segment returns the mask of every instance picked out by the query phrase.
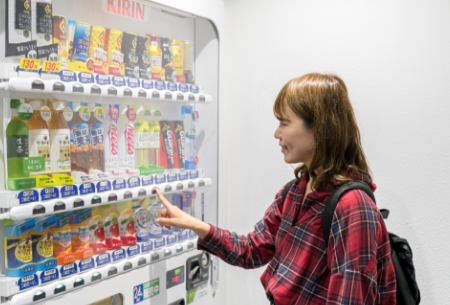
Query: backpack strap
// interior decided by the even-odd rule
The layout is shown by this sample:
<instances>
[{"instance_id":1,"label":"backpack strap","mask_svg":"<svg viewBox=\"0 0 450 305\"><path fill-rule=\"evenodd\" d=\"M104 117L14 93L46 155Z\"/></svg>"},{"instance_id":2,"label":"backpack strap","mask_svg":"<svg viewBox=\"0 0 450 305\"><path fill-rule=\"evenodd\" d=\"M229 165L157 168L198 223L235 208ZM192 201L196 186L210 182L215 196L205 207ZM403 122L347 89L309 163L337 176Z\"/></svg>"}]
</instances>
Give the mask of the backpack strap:
<instances>
[{"instance_id":1,"label":"backpack strap","mask_svg":"<svg viewBox=\"0 0 450 305\"><path fill-rule=\"evenodd\" d=\"M285 200L290 189L297 180L298 179L294 179L292 180L288 183L285 186L283 190L282 197L282 201L284 205Z\"/></svg>"},{"instance_id":2,"label":"backpack strap","mask_svg":"<svg viewBox=\"0 0 450 305\"><path fill-rule=\"evenodd\" d=\"M334 191L331 194L326 204L324 211L322 215L322 224L325 241L326 245L328 245L329 236L331 231L331 227L334 213L340 198L344 193L350 190L357 189L361 190L367 193L372 199L376 203L374 195L371 189L367 183L360 180L352 181L346 182L336 187Z\"/></svg>"}]
</instances>

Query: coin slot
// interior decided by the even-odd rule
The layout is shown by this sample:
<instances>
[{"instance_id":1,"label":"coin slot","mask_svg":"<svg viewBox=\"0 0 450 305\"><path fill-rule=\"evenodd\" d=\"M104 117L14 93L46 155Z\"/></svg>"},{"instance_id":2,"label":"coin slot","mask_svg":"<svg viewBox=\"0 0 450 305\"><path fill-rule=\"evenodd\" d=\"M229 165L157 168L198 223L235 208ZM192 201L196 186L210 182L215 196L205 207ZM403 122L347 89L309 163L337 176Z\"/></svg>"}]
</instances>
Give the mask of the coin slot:
<instances>
[{"instance_id":1,"label":"coin slot","mask_svg":"<svg viewBox=\"0 0 450 305\"><path fill-rule=\"evenodd\" d=\"M45 85L42 81L38 80L36 80L32 82L32 89L35 90L45 90Z\"/></svg>"},{"instance_id":2,"label":"coin slot","mask_svg":"<svg viewBox=\"0 0 450 305\"><path fill-rule=\"evenodd\" d=\"M110 269L109 268L108 275L109 276L116 275L118 272L117 268L113 267Z\"/></svg>"},{"instance_id":3,"label":"coin slot","mask_svg":"<svg viewBox=\"0 0 450 305\"><path fill-rule=\"evenodd\" d=\"M55 82L53 85L53 91L65 92L63 91L65 91L65 87L63 83L59 82Z\"/></svg>"},{"instance_id":4,"label":"coin slot","mask_svg":"<svg viewBox=\"0 0 450 305\"><path fill-rule=\"evenodd\" d=\"M160 93L156 91L153 91L152 94L152 98L159 99L160 97Z\"/></svg>"},{"instance_id":5,"label":"coin slot","mask_svg":"<svg viewBox=\"0 0 450 305\"><path fill-rule=\"evenodd\" d=\"M166 92L165 95L165 99L172 99L172 93L168 92Z\"/></svg>"},{"instance_id":6,"label":"coin slot","mask_svg":"<svg viewBox=\"0 0 450 305\"><path fill-rule=\"evenodd\" d=\"M118 196L115 194L113 193L109 195L108 198L108 202L113 202L118 200Z\"/></svg>"},{"instance_id":7,"label":"coin slot","mask_svg":"<svg viewBox=\"0 0 450 305\"><path fill-rule=\"evenodd\" d=\"M61 202L57 202L54 206L54 212L61 211L66 209L66 207L65 203Z\"/></svg>"},{"instance_id":8,"label":"coin slot","mask_svg":"<svg viewBox=\"0 0 450 305\"><path fill-rule=\"evenodd\" d=\"M127 262L124 266L123 271L126 271L132 269L132 264L129 262Z\"/></svg>"},{"instance_id":9,"label":"coin slot","mask_svg":"<svg viewBox=\"0 0 450 305\"><path fill-rule=\"evenodd\" d=\"M117 96L117 89L113 87L109 87L107 93L108 95Z\"/></svg>"},{"instance_id":10,"label":"coin slot","mask_svg":"<svg viewBox=\"0 0 450 305\"><path fill-rule=\"evenodd\" d=\"M147 262L145 258L141 258L138 262L138 266L141 266L146 264Z\"/></svg>"},{"instance_id":11,"label":"coin slot","mask_svg":"<svg viewBox=\"0 0 450 305\"><path fill-rule=\"evenodd\" d=\"M95 85L91 87L91 94L101 94L101 88L99 86Z\"/></svg>"},{"instance_id":12,"label":"coin slot","mask_svg":"<svg viewBox=\"0 0 450 305\"><path fill-rule=\"evenodd\" d=\"M184 95L182 93L178 93L177 96L177 100L182 100L180 101L184 100Z\"/></svg>"},{"instance_id":13,"label":"coin slot","mask_svg":"<svg viewBox=\"0 0 450 305\"><path fill-rule=\"evenodd\" d=\"M82 199L78 198L74 201L74 208L83 207L84 207L84 201Z\"/></svg>"},{"instance_id":14,"label":"coin slot","mask_svg":"<svg viewBox=\"0 0 450 305\"><path fill-rule=\"evenodd\" d=\"M138 96L142 98L146 98L147 97L147 93L143 90L140 90Z\"/></svg>"},{"instance_id":15,"label":"coin slot","mask_svg":"<svg viewBox=\"0 0 450 305\"><path fill-rule=\"evenodd\" d=\"M72 90L74 94L75 93L84 93L84 87L81 85L77 83L77 84L74 85Z\"/></svg>"},{"instance_id":16,"label":"coin slot","mask_svg":"<svg viewBox=\"0 0 450 305\"><path fill-rule=\"evenodd\" d=\"M188 96L189 101L195 101L195 96L193 94L189 94L189 98Z\"/></svg>"},{"instance_id":17,"label":"coin slot","mask_svg":"<svg viewBox=\"0 0 450 305\"><path fill-rule=\"evenodd\" d=\"M128 199L132 198L132 193L130 191L126 191L123 197L123 199Z\"/></svg>"},{"instance_id":18,"label":"coin slot","mask_svg":"<svg viewBox=\"0 0 450 305\"><path fill-rule=\"evenodd\" d=\"M127 89L124 90L124 96L128 97L132 97L132 91L131 90L127 88Z\"/></svg>"},{"instance_id":19,"label":"coin slot","mask_svg":"<svg viewBox=\"0 0 450 305\"><path fill-rule=\"evenodd\" d=\"M45 214L43 213L45 213L45 207L41 205L37 205L39 206L34 207L33 211L33 215Z\"/></svg>"}]
</instances>

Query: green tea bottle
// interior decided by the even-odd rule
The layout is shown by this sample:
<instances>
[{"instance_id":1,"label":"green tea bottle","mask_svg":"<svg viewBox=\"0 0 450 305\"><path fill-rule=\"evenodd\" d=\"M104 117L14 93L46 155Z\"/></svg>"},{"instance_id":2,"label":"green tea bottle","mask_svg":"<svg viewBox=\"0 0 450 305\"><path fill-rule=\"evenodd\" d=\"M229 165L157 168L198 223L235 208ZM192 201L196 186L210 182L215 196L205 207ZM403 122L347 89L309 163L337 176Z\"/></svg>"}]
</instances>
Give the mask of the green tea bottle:
<instances>
[{"instance_id":1,"label":"green tea bottle","mask_svg":"<svg viewBox=\"0 0 450 305\"><path fill-rule=\"evenodd\" d=\"M23 101L16 99L12 99L10 103L11 109L12 109L11 120L8 124L6 129L7 147L7 156L8 178L18 178L29 177L29 173L24 172L23 163L23 159L29 156L29 150L28 139L29 131L27 125L19 116L19 109Z\"/></svg>"}]
</instances>

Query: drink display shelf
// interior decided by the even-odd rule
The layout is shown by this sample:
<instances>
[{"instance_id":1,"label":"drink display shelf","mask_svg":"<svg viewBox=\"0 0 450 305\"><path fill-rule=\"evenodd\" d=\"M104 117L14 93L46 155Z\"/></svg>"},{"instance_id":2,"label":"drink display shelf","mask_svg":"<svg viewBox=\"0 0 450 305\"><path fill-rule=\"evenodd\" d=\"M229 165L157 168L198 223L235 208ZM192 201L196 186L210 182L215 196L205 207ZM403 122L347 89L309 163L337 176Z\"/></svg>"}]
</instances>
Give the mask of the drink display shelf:
<instances>
[{"instance_id":1,"label":"drink display shelf","mask_svg":"<svg viewBox=\"0 0 450 305\"><path fill-rule=\"evenodd\" d=\"M6 219L19 220L80 209L147 197L151 195L154 190L158 189L164 194L187 191L193 191L200 188L210 186L213 181L209 178L201 178L189 179L171 182L166 182L164 173L158 175L141 176L128 178L110 179L92 182L78 184L57 186L48 188L42 188L20 191L5 191L1 192L0 208L8 209L10 211L0 214L0 219ZM164 178L164 182L145 185L141 183L145 178L149 178L156 183L158 179ZM119 184L125 183L125 187L121 189L113 189ZM82 191L86 190L87 188L91 188L92 192L82 195ZM129 187L131 179L135 183L135 187ZM71 192L71 196L63 197L63 193ZM29 202L20 204L24 197Z\"/></svg>"},{"instance_id":2,"label":"drink display shelf","mask_svg":"<svg viewBox=\"0 0 450 305\"><path fill-rule=\"evenodd\" d=\"M212 103L212 96L202 93L197 86L193 85L164 82L163 81L141 80L123 77L122 85L104 84L100 84L96 82L90 83L85 83L73 81L66 82L58 79L51 79L47 80L36 77L24 78L10 78L8 82L0 83L0 90L8 90L22 92L44 93L99 97L134 98L138 99L159 100L181 103L185 102L190 103L196 102L203 103ZM139 81L134 88L130 80ZM152 85L144 87L145 82ZM180 85L186 85L186 88L180 88Z\"/></svg>"},{"instance_id":3,"label":"drink display shelf","mask_svg":"<svg viewBox=\"0 0 450 305\"><path fill-rule=\"evenodd\" d=\"M152 250L119 260L118 262L106 264L102 267L92 268L82 273L76 273L72 275L52 281L43 285L37 285L20 291L19 281L23 281L32 276L21 278L17 278L0 276L0 295L7 298L10 297L9 304L14 305L31 304L43 300L47 300L51 298L105 280L121 280L121 275L127 272L141 268L147 265L159 262L190 251L196 250L197 237L192 238L172 245Z\"/></svg>"}]
</instances>

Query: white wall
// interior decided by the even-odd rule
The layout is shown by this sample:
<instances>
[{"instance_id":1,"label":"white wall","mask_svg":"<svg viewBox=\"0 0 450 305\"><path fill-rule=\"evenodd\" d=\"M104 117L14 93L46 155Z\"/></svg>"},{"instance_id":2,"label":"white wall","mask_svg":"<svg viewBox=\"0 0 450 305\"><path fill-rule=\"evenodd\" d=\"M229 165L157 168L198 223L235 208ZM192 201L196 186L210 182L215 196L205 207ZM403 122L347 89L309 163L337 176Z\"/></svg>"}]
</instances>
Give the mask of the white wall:
<instances>
[{"instance_id":1,"label":"white wall","mask_svg":"<svg viewBox=\"0 0 450 305\"><path fill-rule=\"evenodd\" d=\"M223 113L221 158L225 158L225 193L221 194L220 226L237 232L248 233L260 218L284 183L293 178L292 169L284 163L277 141L273 137L277 122L272 113L272 106L278 92L289 79L314 71L337 73L346 82L363 136L363 144L378 187L376 194L379 207L391 209L391 216L387 223L388 229L408 239L413 249L422 296L422 304L448 304L450 287L449 222L450 206L449 202L450 140L448 133L450 127L450 2L443 0L418 1L380 0L374 1L334 0L225 0L225 34L223 38L224 72ZM267 304L259 278L264 268L249 271L227 266L227 304Z\"/></svg>"}]
</instances>

